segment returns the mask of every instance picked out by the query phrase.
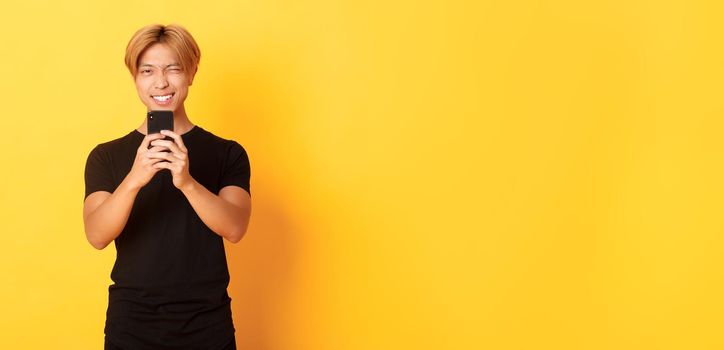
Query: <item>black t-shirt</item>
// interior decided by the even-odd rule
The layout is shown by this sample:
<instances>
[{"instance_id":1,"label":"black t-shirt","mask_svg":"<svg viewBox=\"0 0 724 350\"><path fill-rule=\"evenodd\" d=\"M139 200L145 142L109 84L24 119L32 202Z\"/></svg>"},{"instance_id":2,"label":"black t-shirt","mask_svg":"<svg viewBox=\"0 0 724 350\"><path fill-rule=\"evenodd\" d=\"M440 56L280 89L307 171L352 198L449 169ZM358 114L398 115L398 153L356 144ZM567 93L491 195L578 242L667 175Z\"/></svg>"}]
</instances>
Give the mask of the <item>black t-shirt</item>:
<instances>
[{"instance_id":1,"label":"black t-shirt","mask_svg":"<svg viewBox=\"0 0 724 350\"><path fill-rule=\"evenodd\" d=\"M235 334L227 290L229 275L222 237L215 233L204 224L181 191L173 185L170 170L162 169L138 192L125 227L115 241L117 256L111 275L114 284L109 286L109 301L104 332L110 341L122 347L132 349L216 349L223 346ZM189 174L211 192L218 195L221 188L230 185L241 187L250 193L250 167L248 155L243 147L235 141L221 138L196 125L181 136L188 151ZM136 153L145 135L135 129L123 137L99 144L88 155L85 171L85 197L96 191L113 192L131 170Z\"/></svg>"}]
</instances>

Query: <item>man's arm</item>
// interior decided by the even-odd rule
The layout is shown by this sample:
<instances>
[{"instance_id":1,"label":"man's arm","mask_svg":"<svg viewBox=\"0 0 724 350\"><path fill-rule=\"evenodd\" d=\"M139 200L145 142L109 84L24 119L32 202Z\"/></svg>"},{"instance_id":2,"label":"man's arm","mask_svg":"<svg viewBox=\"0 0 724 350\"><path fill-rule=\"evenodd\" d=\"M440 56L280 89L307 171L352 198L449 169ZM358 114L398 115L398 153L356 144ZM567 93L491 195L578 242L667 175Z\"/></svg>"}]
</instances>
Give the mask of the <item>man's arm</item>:
<instances>
[{"instance_id":1,"label":"man's arm","mask_svg":"<svg viewBox=\"0 0 724 350\"><path fill-rule=\"evenodd\" d=\"M240 187L231 185L221 189L218 196L209 191L202 185L192 179L189 184L182 189L182 191L201 220L213 231L233 243L239 242L246 232L248 227L251 211L251 201L249 193Z\"/></svg>"},{"instance_id":2,"label":"man's arm","mask_svg":"<svg viewBox=\"0 0 724 350\"><path fill-rule=\"evenodd\" d=\"M84 227L88 241L94 247L99 250L104 248L112 241L119 236L126 224L136 197L141 188L147 184L158 170L152 166L161 159L150 159L149 154L163 149L163 147L155 146L148 150L149 143L165 136L158 133L146 135L137 150L132 168L120 184L114 189L112 195L109 191L97 190L89 194L84 203L83 211ZM93 174L101 166L97 165L86 169L86 181L89 177L88 174ZM93 186L94 189L99 187Z\"/></svg>"},{"instance_id":3,"label":"man's arm","mask_svg":"<svg viewBox=\"0 0 724 350\"><path fill-rule=\"evenodd\" d=\"M84 227L88 241L95 248L100 250L105 248L112 241L119 236L126 224L139 188L132 186L128 183L127 177L112 194L105 191L97 191L90 194L85 200L83 211Z\"/></svg>"}]
</instances>

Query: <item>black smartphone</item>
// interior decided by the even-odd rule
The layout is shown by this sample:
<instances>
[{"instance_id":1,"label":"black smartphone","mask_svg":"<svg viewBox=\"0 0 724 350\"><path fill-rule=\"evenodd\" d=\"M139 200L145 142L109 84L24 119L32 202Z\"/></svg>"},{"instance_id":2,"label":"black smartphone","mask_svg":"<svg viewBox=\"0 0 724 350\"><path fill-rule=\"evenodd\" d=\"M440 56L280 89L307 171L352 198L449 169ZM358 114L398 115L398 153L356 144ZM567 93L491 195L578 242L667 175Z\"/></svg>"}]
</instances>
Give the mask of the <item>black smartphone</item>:
<instances>
[{"instance_id":1,"label":"black smartphone","mask_svg":"<svg viewBox=\"0 0 724 350\"><path fill-rule=\"evenodd\" d=\"M152 110L147 113L147 134L160 133L161 130L167 130L174 131L173 115L173 111L167 110ZM164 140L174 141L172 137L168 136L164 136ZM153 147L149 144L148 148Z\"/></svg>"}]
</instances>

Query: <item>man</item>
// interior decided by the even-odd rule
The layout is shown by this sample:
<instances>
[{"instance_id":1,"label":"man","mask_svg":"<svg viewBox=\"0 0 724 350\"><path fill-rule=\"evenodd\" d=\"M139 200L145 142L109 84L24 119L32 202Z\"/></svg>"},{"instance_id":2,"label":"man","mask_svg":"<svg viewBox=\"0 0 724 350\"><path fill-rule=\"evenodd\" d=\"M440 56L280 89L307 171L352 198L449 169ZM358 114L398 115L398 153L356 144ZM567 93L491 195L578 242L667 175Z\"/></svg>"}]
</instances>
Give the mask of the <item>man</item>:
<instances>
[{"instance_id":1,"label":"man","mask_svg":"<svg viewBox=\"0 0 724 350\"><path fill-rule=\"evenodd\" d=\"M85 196L83 214L86 237L94 248L103 249L113 240L118 254L112 272L105 328L105 349L235 349L235 332L227 290L229 277L223 241L238 242L247 230L251 211L249 158L244 148L235 141L221 138L191 122L186 114L184 103L198 67L200 52L195 41L185 28L178 25L149 25L138 30L127 45L125 62L134 80L139 97L148 110L173 110L174 129L148 135L145 118L141 126L122 137L99 144L88 155L85 171ZM163 140L168 135L174 140Z\"/></svg>"}]
</instances>

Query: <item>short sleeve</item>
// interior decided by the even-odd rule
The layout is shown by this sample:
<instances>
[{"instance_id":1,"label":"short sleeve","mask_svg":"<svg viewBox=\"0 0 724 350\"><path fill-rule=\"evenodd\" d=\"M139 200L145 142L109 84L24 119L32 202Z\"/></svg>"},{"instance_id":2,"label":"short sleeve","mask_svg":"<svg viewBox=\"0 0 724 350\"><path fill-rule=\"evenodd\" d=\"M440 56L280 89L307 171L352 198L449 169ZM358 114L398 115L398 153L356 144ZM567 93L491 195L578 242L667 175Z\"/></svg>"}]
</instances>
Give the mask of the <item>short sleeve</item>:
<instances>
[{"instance_id":1,"label":"short sleeve","mask_svg":"<svg viewBox=\"0 0 724 350\"><path fill-rule=\"evenodd\" d=\"M85 168L85 195L84 200L92 193L98 191L106 191L110 193L114 192L116 188L112 176L110 160L107 155L98 144L88 155Z\"/></svg>"},{"instance_id":2,"label":"short sleeve","mask_svg":"<svg viewBox=\"0 0 724 350\"><path fill-rule=\"evenodd\" d=\"M219 189L229 185L236 185L246 190L251 196L250 185L250 164L248 155L244 148L237 141L232 141L227 150L224 169L222 171Z\"/></svg>"}]
</instances>

